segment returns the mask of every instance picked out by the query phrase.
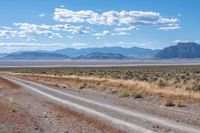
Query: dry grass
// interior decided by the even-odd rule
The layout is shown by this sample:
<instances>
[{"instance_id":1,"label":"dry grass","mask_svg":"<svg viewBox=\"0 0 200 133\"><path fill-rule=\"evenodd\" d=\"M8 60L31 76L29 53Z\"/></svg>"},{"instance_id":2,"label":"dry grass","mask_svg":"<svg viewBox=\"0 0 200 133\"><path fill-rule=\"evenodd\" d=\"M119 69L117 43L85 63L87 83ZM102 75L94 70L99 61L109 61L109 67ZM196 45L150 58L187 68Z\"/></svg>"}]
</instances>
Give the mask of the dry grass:
<instances>
[{"instance_id":1,"label":"dry grass","mask_svg":"<svg viewBox=\"0 0 200 133\"><path fill-rule=\"evenodd\" d=\"M169 97L174 100L178 100L177 99L189 102L199 102L200 100L200 92L190 91L179 88L165 87L161 87L158 85L154 83L150 83L145 81L129 80L115 79L107 78L91 77L71 76L59 76L51 75L31 74L20 74L19 73L16 75L32 80L41 82L58 87L69 87L83 89L87 87L95 89L98 89L105 92L112 94L112 92L120 97L133 97L138 98L140 97L153 95L154 96Z\"/></svg>"},{"instance_id":2,"label":"dry grass","mask_svg":"<svg viewBox=\"0 0 200 133\"><path fill-rule=\"evenodd\" d=\"M144 81L149 83L153 83L157 85L161 88L169 87L174 88L180 88L184 90L200 92L200 65L194 65L192 66L151 66L129 67L114 67L108 68L104 67L100 68L50 68L13 68L15 69L9 68L1 68L2 73L6 74L7 72L11 72L35 74L42 74L60 76L72 76L70 75L82 76L86 77L90 76L102 78L118 79L129 80L140 81Z\"/></svg>"}]
</instances>

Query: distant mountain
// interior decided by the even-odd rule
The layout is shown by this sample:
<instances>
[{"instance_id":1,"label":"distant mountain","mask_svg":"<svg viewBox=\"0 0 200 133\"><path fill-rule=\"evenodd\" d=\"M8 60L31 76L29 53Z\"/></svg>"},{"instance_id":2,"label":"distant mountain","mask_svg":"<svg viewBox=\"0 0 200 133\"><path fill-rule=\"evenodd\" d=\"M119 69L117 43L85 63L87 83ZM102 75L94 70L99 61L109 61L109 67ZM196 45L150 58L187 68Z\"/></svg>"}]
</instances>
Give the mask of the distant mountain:
<instances>
[{"instance_id":1,"label":"distant mountain","mask_svg":"<svg viewBox=\"0 0 200 133\"><path fill-rule=\"evenodd\" d=\"M0 53L0 58L2 58L6 56L7 55L9 54L6 53Z\"/></svg>"},{"instance_id":2,"label":"distant mountain","mask_svg":"<svg viewBox=\"0 0 200 133\"><path fill-rule=\"evenodd\" d=\"M185 43L178 43L177 45L168 47L163 49L164 50L160 50L155 56L157 58L165 59L178 58L200 58L200 45L196 43L191 42L187 42Z\"/></svg>"},{"instance_id":3,"label":"distant mountain","mask_svg":"<svg viewBox=\"0 0 200 133\"><path fill-rule=\"evenodd\" d=\"M12 53L7 55L2 59L19 59L24 60L22 59L27 60L35 60L50 59L65 59L69 58L68 56L54 53L50 53L34 52L21 52L17 53Z\"/></svg>"},{"instance_id":4,"label":"distant mountain","mask_svg":"<svg viewBox=\"0 0 200 133\"><path fill-rule=\"evenodd\" d=\"M119 54L107 53L94 52L86 55L82 55L75 58L76 59L90 59L99 60L114 59L121 59L119 60L124 59L128 58L127 57L123 55Z\"/></svg>"},{"instance_id":5,"label":"distant mountain","mask_svg":"<svg viewBox=\"0 0 200 133\"><path fill-rule=\"evenodd\" d=\"M53 53L61 54L66 55L71 57L75 57L83 55L88 55L88 54L96 52L97 53L106 53L119 54L130 57L142 57L140 58L147 57L152 57L160 50L155 50L142 48L136 47L127 48L117 47L105 47L101 48L86 48L80 49L68 48L55 51Z\"/></svg>"}]
</instances>

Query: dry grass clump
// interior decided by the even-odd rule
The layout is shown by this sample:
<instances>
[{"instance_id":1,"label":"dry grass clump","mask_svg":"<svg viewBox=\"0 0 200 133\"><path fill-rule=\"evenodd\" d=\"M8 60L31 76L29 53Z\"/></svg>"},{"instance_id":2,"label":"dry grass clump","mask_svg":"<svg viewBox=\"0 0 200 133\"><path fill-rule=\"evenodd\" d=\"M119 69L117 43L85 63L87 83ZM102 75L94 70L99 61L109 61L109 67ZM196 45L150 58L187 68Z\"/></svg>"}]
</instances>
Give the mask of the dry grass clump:
<instances>
[{"instance_id":1,"label":"dry grass clump","mask_svg":"<svg viewBox=\"0 0 200 133\"><path fill-rule=\"evenodd\" d=\"M129 97L131 95L129 93L125 91L122 91L118 93L118 97L121 98L125 97Z\"/></svg>"},{"instance_id":2,"label":"dry grass clump","mask_svg":"<svg viewBox=\"0 0 200 133\"><path fill-rule=\"evenodd\" d=\"M183 101L184 100L176 100L175 103L176 106L179 107L185 107L186 106Z\"/></svg>"},{"instance_id":3,"label":"dry grass clump","mask_svg":"<svg viewBox=\"0 0 200 133\"><path fill-rule=\"evenodd\" d=\"M128 91L122 91L118 93L119 98L126 97L140 98L144 98L143 97L141 94L141 93L134 91L130 90Z\"/></svg>"},{"instance_id":4,"label":"dry grass clump","mask_svg":"<svg viewBox=\"0 0 200 133\"><path fill-rule=\"evenodd\" d=\"M170 106L168 107L175 106L179 107L183 107L187 106L185 105L183 100L170 98L171 97L166 97L168 98L164 98L163 103L164 106Z\"/></svg>"},{"instance_id":5,"label":"dry grass clump","mask_svg":"<svg viewBox=\"0 0 200 133\"><path fill-rule=\"evenodd\" d=\"M87 87L87 84L85 83L81 85L80 85L79 89L81 90Z\"/></svg>"},{"instance_id":6,"label":"dry grass clump","mask_svg":"<svg viewBox=\"0 0 200 133\"><path fill-rule=\"evenodd\" d=\"M165 100L164 98L163 105L166 106L171 106L169 107L174 106L175 106L175 104L173 100L171 99L166 98Z\"/></svg>"},{"instance_id":7,"label":"dry grass clump","mask_svg":"<svg viewBox=\"0 0 200 133\"><path fill-rule=\"evenodd\" d=\"M130 96L134 98L143 98L143 96L139 93L136 92L130 95Z\"/></svg>"}]
</instances>

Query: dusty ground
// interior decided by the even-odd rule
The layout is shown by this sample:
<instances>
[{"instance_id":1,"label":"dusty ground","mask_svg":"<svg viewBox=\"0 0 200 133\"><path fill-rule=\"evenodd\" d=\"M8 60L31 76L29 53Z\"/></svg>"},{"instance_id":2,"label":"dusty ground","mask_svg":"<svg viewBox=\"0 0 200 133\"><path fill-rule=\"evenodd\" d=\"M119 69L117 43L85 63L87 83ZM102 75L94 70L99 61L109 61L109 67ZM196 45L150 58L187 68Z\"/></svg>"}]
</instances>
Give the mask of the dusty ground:
<instances>
[{"instance_id":1,"label":"dusty ground","mask_svg":"<svg viewBox=\"0 0 200 133\"><path fill-rule=\"evenodd\" d=\"M30 132L39 133L62 133L60 132L67 133L87 133L91 132L100 133L116 133L122 131L115 129L108 125L106 125L99 121L93 118L71 111L65 107L46 101L41 100L43 99L36 99L31 95L25 92L18 86L0 77L0 133L15 133L17 132L22 133L27 132L32 133Z\"/></svg>"},{"instance_id":2,"label":"dusty ground","mask_svg":"<svg viewBox=\"0 0 200 133\"><path fill-rule=\"evenodd\" d=\"M70 86L69 88L68 84L63 84L63 80L57 80L60 78L51 78L44 76L45 77L37 76L21 76L19 77L42 83L43 84L48 85L55 88L56 89L61 89L64 91L77 91L86 95L91 96L95 96L101 98L103 98L123 106L125 106L139 110L153 114L159 115L159 116L168 118L172 120L181 121L181 122L193 125L198 126L200 127L200 106L198 102L197 103L193 103L187 102L179 104L183 106L179 106L167 107L163 105L163 100L162 96L158 97L152 96L151 95L139 98L129 97L120 97L113 92L111 91L103 90L97 86L96 87L88 85L86 85L82 88L75 86ZM81 82L77 83L78 84Z\"/></svg>"}]
</instances>

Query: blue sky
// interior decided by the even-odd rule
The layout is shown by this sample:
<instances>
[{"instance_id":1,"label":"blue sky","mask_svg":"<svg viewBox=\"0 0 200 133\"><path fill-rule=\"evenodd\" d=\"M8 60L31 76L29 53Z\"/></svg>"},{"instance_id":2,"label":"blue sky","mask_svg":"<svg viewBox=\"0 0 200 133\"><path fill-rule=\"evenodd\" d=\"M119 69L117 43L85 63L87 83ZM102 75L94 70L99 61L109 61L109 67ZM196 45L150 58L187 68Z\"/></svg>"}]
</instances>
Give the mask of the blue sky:
<instances>
[{"instance_id":1,"label":"blue sky","mask_svg":"<svg viewBox=\"0 0 200 133\"><path fill-rule=\"evenodd\" d=\"M79 48L92 47L117 46L126 47L131 47L135 46L154 49L166 47L181 41L190 41L199 42L200 38L200 25L199 27L200 17L199 8L200 4L200 0L43 0L39 1L33 0L0 0L0 53L5 52L10 52L22 50L54 50L69 47Z\"/></svg>"}]
</instances>

